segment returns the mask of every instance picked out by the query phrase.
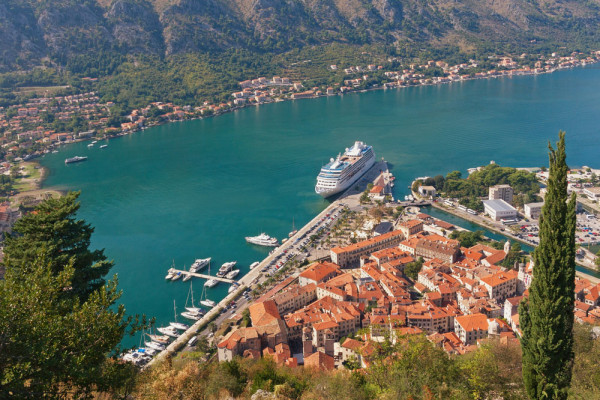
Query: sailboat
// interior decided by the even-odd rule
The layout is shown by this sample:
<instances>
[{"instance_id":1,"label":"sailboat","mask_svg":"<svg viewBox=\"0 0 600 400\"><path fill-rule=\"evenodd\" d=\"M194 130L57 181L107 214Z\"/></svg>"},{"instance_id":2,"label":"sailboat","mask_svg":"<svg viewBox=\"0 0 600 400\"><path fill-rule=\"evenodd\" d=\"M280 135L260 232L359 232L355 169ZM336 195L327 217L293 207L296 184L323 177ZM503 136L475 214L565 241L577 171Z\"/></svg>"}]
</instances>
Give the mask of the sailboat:
<instances>
[{"instance_id":1,"label":"sailboat","mask_svg":"<svg viewBox=\"0 0 600 400\"><path fill-rule=\"evenodd\" d=\"M202 292L200 303L200 304L209 308L211 308L215 306L216 304L215 302L211 300L206 298L206 287L205 287Z\"/></svg>"},{"instance_id":2,"label":"sailboat","mask_svg":"<svg viewBox=\"0 0 600 400\"><path fill-rule=\"evenodd\" d=\"M188 293L188 297L186 300L186 307L185 307L187 311L182 312L181 315L185 318L193 320L197 320L201 319L204 313L204 312L201 308L195 307L193 306L194 304L193 293L192 283L190 283L190 290ZM191 304L192 306L188 306L188 301L190 297L191 294Z\"/></svg>"},{"instance_id":3,"label":"sailboat","mask_svg":"<svg viewBox=\"0 0 600 400\"><path fill-rule=\"evenodd\" d=\"M178 330L185 330L189 329L189 325L177 322L177 318L175 301L174 299L174 306L175 322L171 322L170 325L172 327Z\"/></svg>"},{"instance_id":4,"label":"sailboat","mask_svg":"<svg viewBox=\"0 0 600 400\"><path fill-rule=\"evenodd\" d=\"M295 228L294 217L293 220L293 229L288 235L288 237L292 237L294 235L298 232Z\"/></svg>"}]
</instances>

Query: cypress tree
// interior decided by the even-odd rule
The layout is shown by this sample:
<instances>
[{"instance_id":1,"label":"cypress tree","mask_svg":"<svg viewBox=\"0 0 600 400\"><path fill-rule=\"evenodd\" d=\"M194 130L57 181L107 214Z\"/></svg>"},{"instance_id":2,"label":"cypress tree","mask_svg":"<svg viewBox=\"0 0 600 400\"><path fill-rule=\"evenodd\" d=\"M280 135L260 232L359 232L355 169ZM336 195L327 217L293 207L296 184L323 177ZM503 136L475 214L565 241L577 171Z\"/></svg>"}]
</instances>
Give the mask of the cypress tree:
<instances>
[{"instance_id":1,"label":"cypress tree","mask_svg":"<svg viewBox=\"0 0 600 400\"><path fill-rule=\"evenodd\" d=\"M521 342L523 357L523 379L530 399L566 399L571 379L574 354L573 349L575 254L576 198L574 193L567 203L567 172L565 145L565 133L561 131L555 151L549 144L549 176L545 201L539 223L540 229L540 243L533 253L534 266L532 283L529 289L529 299L522 303L519 310L521 327L523 336Z\"/></svg>"}]
</instances>

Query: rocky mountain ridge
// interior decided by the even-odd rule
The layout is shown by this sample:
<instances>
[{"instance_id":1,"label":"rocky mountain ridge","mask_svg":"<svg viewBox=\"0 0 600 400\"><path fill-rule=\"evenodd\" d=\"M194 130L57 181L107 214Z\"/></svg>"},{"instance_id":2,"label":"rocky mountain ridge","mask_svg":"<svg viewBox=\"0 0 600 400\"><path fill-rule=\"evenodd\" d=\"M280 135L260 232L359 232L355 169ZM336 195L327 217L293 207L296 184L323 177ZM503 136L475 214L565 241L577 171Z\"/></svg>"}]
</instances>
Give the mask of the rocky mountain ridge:
<instances>
[{"instance_id":1,"label":"rocky mountain ridge","mask_svg":"<svg viewBox=\"0 0 600 400\"><path fill-rule=\"evenodd\" d=\"M273 0L4 0L0 7L0 71L29 68L36 65L51 64L66 65L73 60L82 63L91 62L108 54L144 54L162 57L195 52L215 52L235 48L264 52L280 52L299 47L336 42L356 44L378 43L396 47L452 44L467 48L484 44L515 44L547 42L581 45L600 42L600 0Z\"/></svg>"}]
</instances>

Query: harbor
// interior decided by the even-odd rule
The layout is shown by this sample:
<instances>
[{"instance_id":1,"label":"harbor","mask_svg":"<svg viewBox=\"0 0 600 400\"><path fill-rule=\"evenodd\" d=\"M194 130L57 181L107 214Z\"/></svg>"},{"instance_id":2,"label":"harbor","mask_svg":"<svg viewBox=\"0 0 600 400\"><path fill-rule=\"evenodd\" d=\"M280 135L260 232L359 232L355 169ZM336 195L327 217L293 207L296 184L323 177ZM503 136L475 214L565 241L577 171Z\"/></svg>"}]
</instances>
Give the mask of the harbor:
<instances>
[{"instance_id":1,"label":"harbor","mask_svg":"<svg viewBox=\"0 0 600 400\"><path fill-rule=\"evenodd\" d=\"M150 361L144 368L152 365L168 356L173 355L184 348L188 342L210 323L218 318L226 306L239 297L246 290L266 280L269 268L282 258L290 254L290 258L299 256L298 262L304 259L314 260L322 257L318 252L314 252L312 256L308 257L301 250L305 242L301 240L333 221L331 217L343 208L358 210L362 208L360 201L360 197L366 187L385 171L387 171L386 179L392 177L384 160L376 163L360 178L355 183L304 226L298 229L291 237L272 252L238 281L239 287L221 300L210 310ZM189 274L205 279L216 279L211 275L197 274L182 270L176 270L184 274ZM244 308L237 308L236 312L240 314Z\"/></svg>"}]
</instances>

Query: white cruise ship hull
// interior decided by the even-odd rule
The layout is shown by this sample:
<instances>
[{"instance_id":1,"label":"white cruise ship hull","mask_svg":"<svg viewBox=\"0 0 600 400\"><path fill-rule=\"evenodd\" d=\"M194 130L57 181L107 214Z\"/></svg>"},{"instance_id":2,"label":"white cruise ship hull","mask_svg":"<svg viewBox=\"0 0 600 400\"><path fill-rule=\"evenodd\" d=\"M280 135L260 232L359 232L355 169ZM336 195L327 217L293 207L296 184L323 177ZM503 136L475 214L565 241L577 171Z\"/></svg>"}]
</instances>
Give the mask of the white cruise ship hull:
<instances>
[{"instance_id":1,"label":"white cruise ship hull","mask_svg":"<svg viewBox=\"0 0 600 400\"><path fill-rule=\"evenodd\" d=\"M325 198L330 197L346 190L360 178L374 165L375 161L375 156L366 161L362 168L355 173L352 177L344 181L338 180L334 187L325 187L318 184L315 188L315 192Z\"/></svg>"}]
</instances>

